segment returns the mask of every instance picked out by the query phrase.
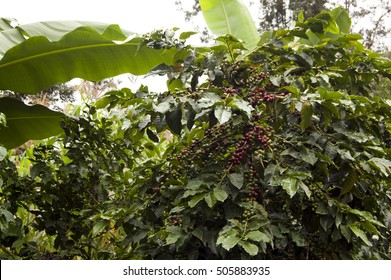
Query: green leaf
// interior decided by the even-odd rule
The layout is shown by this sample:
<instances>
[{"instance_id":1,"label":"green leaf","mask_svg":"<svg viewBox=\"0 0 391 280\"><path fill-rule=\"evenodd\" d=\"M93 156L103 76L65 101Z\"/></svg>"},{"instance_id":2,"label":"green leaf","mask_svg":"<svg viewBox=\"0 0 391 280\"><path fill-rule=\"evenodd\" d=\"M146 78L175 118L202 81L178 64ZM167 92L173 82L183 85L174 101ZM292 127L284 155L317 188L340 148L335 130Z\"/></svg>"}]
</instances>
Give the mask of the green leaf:
<instances>
[{"instance_id":1,"label":"green leaf","mask_svg":"<svg viewBox=\"0 0 391 280\"><path fill-rule=\"evenodd\" d=\"M205 199L204 197L205 201L210 208L213 208L214 206L217 202L217 200L213 193L208 193L207 195L206 193Z\"/></svg>"},{"instance_id":2,"label":"green leaf","mask_svg":"<svg viewBox=\"0 0 391 280\"><path fill-rule=\"evenodd\" d=\"M314 110L312 104L308 102L307 102L303 104L301 111L301 121L300 126L303 133L309 126L310 126L313 113L314 113Z\"/></svg>"},{"instance_id":3,"label":"green leaf","mask_svg":"<svg viewBox=\"0 0 391 280\"><path fill-rule=\"evenodd\" d=\"M340 115L339 108L331 102L329 101L325 101L327 102L323 102L322 104L324 107L325 108L337 118L340 118Z\"/></svg>"},{"instance_id":4,"label":"green leaf","mask_svg":"<svg viewBox=\"0 0 391 280\"><path fill-rule=\"evenodd\" d=\"M11 22L14 20L5 18L0 18L0 31L8 29L12 29L13 27L12 28Z\"/></svg>"},{"instance_id":5,"label":"green leaf","mask_svg":"<svg viewBox=\"0 0 391 280\"><path fill-rule=\"evenodd\" d=\"M201 188L199 187L205 184L205 182L203 180L199 179L193 179L189 181L188 182L188 183L186 187L187 189L194 190L198 190Z\"/></svg>"},{"instance_id":6,"label":"green leaf","mask_svg":"<svg viewBox=\"0 0 391 280\"><path fill-rule=\"evenodd\" d=\"M301 52L299 55L308 65L309 66L311 67L313 64L313 60L310 54L309 54L305 52Z\"/></svg>"},{"instance_id":7,"label":"green leaf","mask_svg":"<svg viewBox=\"0 0 391 280\"><path fill-rule=\"evenodd\" d=\"M198 100L197 105L201 108L207 108L211 107L216 103L218 103L222 101L221 97L215 93L213 92L206 92L202 94L200 99Z\"/></svg>"},{"instance_id":8,"label":"green leaf","mask_svg":"<svg viewBox=\"0 0 391 280\"><path fill-rule=\"evenodd\" d=\"M271 163L269 163L264 172L265 181L271 186L277 186L281 184L282 179L280 175L281 175L281 169L278 165Z\"/></svg>"},{"instance_id":9,"label":"green leaf","mask_svg":"<svg viewBox=\"0 0 391 280\"><path fill-rule=\"evenodd\" d=\"M147 132L148 138L154 142L159 143L160 141L159 137L153 132L149 129L147 129Z\"/></svg>"},{"instance_id":10,"label":"green leaf","mask_svg":"<svg viewBox=\"0 0 391 280\"><path fill-rule=\"evenodd\" d=\"M237 38L230 34L227 34L227 35L216 37L218 38L215 38L216 41L221 42L232 52L236 50L244 50L246 49L242 42Z\"/></svg>"},{"instance_id":11,"label":"green leaf","mask_svg":"<svg viewBox=\"0 0 391 280\"><path fill-rule=\"evenodd\" d=\"M233 233L232 235L224 236L226 235L220 236L217 240L217 245L221 244L223 248L227 250L228 251L234 247L241 239L235 235Z\"/></svg>"},{"instance_id":12,"label":"green leaf","mask_svg":"<svg viewBox=\"0 0 391 280\"><path fill-rule=\"evenodd\" d=\"M343 195L351 191L353 187L357 181L357 174L355 169L354 168L350 168L347 176L343 184L342 189L340 195Z\"/></svg>"},{"instance_id":13,"label":"green leaf","mask_svg":"<svg viewBox=\"0 0 391 280\"><path fill-rule=\"evenodd\" d=\"M341 7L338 7L329 12L337 24L339 28L340 33L349 33L350 31L351 24L351 20L347 11Z\"/></svg>"},{"instance_id":14,"label":"green leaf","mask_svg":"<svg viewBox=\"0 0 391 280\"><path fill-rule=\"evenodd\" d=\"M169 91L182 90L184 89L184 87L183 83L181 79L173 79L168 81L167 82L167 87Z\"/></svg>"},{"instance_id":15,"label":"green leaf","mask_svg":"<svg viewBox=\"0 0 391 280\"><path fill-rule=\"evenodd\" d=\"M325 29L326 32L329 32L335 34L339 34L340 32L340 30L337 24L334 20L329 20L328 23L328 25Z\"/></svg>"},{"instance_id":16,"label":"green leaf","mask_svg":"<svg viewBox=\"0 0 391 280\"><path fill-rule=\"evenodd\" d=\"M182 113L181 104L180 104L172 111L170 111L166 113L166 118L167 124L172 131L173 132L178 135L180 135L182 130Z\"/></svg>"},{"instance_id":17,"label":"green leaf","mask_svg":"<svg viewBox=\"0 0 391 280\"><path fill-rule=\"evenodd\" d=\"M230 181L236 188L241 189L243 185L244 181L244 175L240 173L232 173L228 175L228 177Z\"/></svg>"},{"instance_id":18,"label":"green leaf","mask_svg":"<svg viewBox=\"0 0 391 280\"><path fill-rule=\"evenodd\" d=\"M345 225L341 225L340 228L342 234L349 243L351 240L352 235L352 231L350 230L348 226Z\"/></svg>"},{"instance_id":19,"label":"green leaf","mask_svg":"<svg viewBox=\"0 0 391 280\"><path fill-rule=\"evenodd\" d=\"M307 245L306 240L302 233L297 231L293 231L291 234L293 242L295 242L296 245L300 247L303 247Z\"/></svg>"},{"instance_id":20,"label":"green leaf","mask_svg":"<svg viewBox=\"0 0 391 280\"><path fill-rule=\"evenodd\" d=\"M315 213L322 215L325 215L329 214L329 210L328 210L326 205L323 203L319 203L315 211Z\"/></svg>"},{"instance_id":21,"label":"green leaf","mask_svg":"<svg viewBox=\"0 0 391 280\"><path fill-rule=\"evenodd\" d=\"M171 96L169 96L169 97L157 105L153 104L153 107L155 111L163 114L167 113L171 108L171 106L174 101L173 97Z\"/></svg>"},{"instance_id":22,"label":"green leaf","mask_svg":"<svg viewBox=\"0 0 391 280\"><path fill-rule=\"evenodd\" d=\"M0 88L25 93L35 93L57 83L65 82L77 77L89 80L95 81L125 73L140 75L148 73L152 68L163 63L173 65L173 59L178 50L174 49L153 49L142 43L142 38L134 38L126 42L127 35L121 31L117 25L110 25L94 24L90 26L80 26L80 22L48 22L32 24L28 26L30 37L22 41L18 40L14 43L0 41L1 50L6 51L0 62ZM4 32L10 32L6 30L0 33L5 36ZM24 25L23 30L28 28Z\"/></svg>"},{"instance_id":23,"label":"green leaf","mask_svg":"<svg viewBox=\"0 0 391 280\"><path fill-rule=\"evenodd\" d=\"M291 92L293 97L299 98L301 94L299 89L297 87L293 86L285 86L282 88L290 92Z\"/></svg>"},{"instance_id":24,"label":"green leaf","mask_svg":"<svg viewBox=\"0 0 391 280\"><path fill-rule=\"evenodd\" d=\"M218 187L216 187L213 191L213 196L215 197L217 201L223 202L227 199L228 195L225 191Z\"/></svg>"},{"instance_id":25,"label":"green leaf","mask_svg":"<svg viewBox=\"0 0 391 280\"><path fill-rule=\"evenodd\" d=\"M219 123L222 124L226 122L231 118L232 112L230 107L226 107L222 105L217 105L214 111L214 114Z\"/></svg>"},{"instance_id":26,"label":"green leaf","mask_svg":"<svg viewBox=\"0 0 391 280\"><path fill-rule=\"evenodd\" d=\"M6 116L7 123L7 127L0 127L0 142L5 148L10 149L19 146L29 140L38 140L47 138L51 136L63 133L60 123L66 116L62 113L51 110L41 105L27 106L23 102L10 98L0 98L0 112Z\"/></svg>"},{"instance_id":27,"label":"green leaf","mask_svg":"<svg viewBox=\"0 0 391 280\"><path fill-rule=\"evenodd\" d=\"M7 155L7 149L1 146L0 147L0 161L2 161ZM0 131L1 133L1 128Z\"/></svg>"},{"instance_id":28,"label":"green leaf","mask_svg":"<svg viewBox=\"0 0 391 280\"><path fill-rule=\"evenodd\" d=\"M343 93L336 91L329 91L326 89L322 87L320 87L319 89L318 87L318 92L319 92L322 99L327 100L339 100L345 97Z\"/></svg>"},{"instance_id":29,"label":"green leaf","mask_svg":"<svg viewBox=\"0 0 391 280\"><path fill-rule=\"evenodd\" d=\"M270 242L270 238L264 233L257 230L255 231L251 231L245 235L245 239L247 239L258 242Z\"/></svg>"},{"instance_id":30,"label":"green leaf","mask_svg":"<svg viewBox=\"0 0 391 280\"><path fill-rule=\"evenodd\" d=\"M355 235L361 239L367 246L372 246L372 244L368 239L364 231L361 230L361 229L354 225L349 225L349 227Z\"/></svg>"},{"instance_id":31,"label":"green leaf","mask_svg":"<svg viewBox=\"0 0 391 280\"><path fill-rule=\"evenodd\" d=\"M298 187L298 180L295 178L286 178L282 180L281 184L284 190L289 194L291 198L297 193Z\"/></svg>"},{"instance_id":32,"label":"green leaf","mask_svg":"<svg viewBox=\"0 0 391 280\"><path fill-rule=\"evenodd\" d=\"M186 32L182 32L179 37L181 40L185 40L189 38L193 35L197 34L198 33L193 31L190 31Z\"/></svg>"},{"instance_id":33,"label":"green leaf","mask_svg":"<svg viewBox=\"0 0 391 280\"><path fill-rule=\"evenodd\" d=\"M91 232L92 237L95 237L100 233L108 226L109 222L108 220L101 220L94 224L93 228Z\"/></svg>"},{"instance_id":34,"label":"green leaf","mask_svg":"<svg viewBox=\"0 0 391 280\"><path fill-rule=\"evenodd\" d=\"M181 231L179 227L171 226L166 229L166 230L168 233L168 234L166 238L166 243L167 245L174 244L179 239L181 235Z\"/></svg>"},{"instance_id":35,"label":"green leaf","mask_svg":"<svg viewBox=\"0 0 391 280\"><path fill-rule=\"evenodd\" d=\"M200 0L199 2L208 27L214 34L221 35L230 34L243 41L245 46L250 50L254 49L260 39L256 26L249 11L243 2L239 0Z\"/></svg>"},{"instance_id":36,"label":"green leaf","mask_svg":"<svg viewBox=\"0 0 391 280\"><path fill-rule=\"evenodd\" d=\"M357 209L354 209L348 208L348 212L356 215L359 216L369 222L378 226L383 227L385 226L380 222L374 218L372 214L366 211L361 211Z\"/></svg>"},{"instance_id":37,"label":"green leaf","mask_svg":"<svg viewBox=\"0 0 391 280\"><path fill-rule=\"evenodd\" d=\"M258 254L259 250L258 246L257 246L254 244L247 241L240 241L239 244L250 256L254 256Z\"/></svg>"},{"instance_id":38,"label":"green leaf","mask_svg":"<svg viewBox=\"0 0 391 280\"><path fill-rule=\"evenodd\" d=\"M233 103L229 105L231 105L234 108L236 108L246 113L246 114L249 118L251 117L252 107L249 103L241 99L231 102Z\"/></svg>"},{"instance_id":39,"label":"green leaf","mask_svg":"<svg viewBox=\"0 0 391 280\"><path fill-rule=\"evenodd\" d=\"M304 15L303 11L300 11L298 15L298 21L299 23L303 23L305 18L304 19Z\"/></svg>"},{"instance_id":40,"label":"green leaf","mask_svg":"<svg viewBox=\"0 0 391 280\"><path fill-rule=\"evenodd\" d=\"M306 184L301 181L298 181L298 185L305 193L308 198L310 198L312 194L311 190L309 188Z\"/></svg>"},{"instance_id":41,"label":"green leaf","mask_svg":"<svg viewBox=\"0 0 391 280\"><path fill-rule=\"evenodd\" d=\"M384 176L388 177L391 173L391 161L383 158L372 157L369 161L370 164L374 166L380 171L382 172Z\"/></svg>"},{"instance_id":42,"label":"green leaf","mask_svg":"<svg viewBox=\"0 0 391 280\"><path fill-rule=\"evenodd\" d=\"M302 160L312 165L313 165L317 162L318 158L316 157L315 153L311 152L311 151L304 147L302 147L300 152L300 156Z\"/></svg>"},{"instance_id":43,"label":"green leaf","mask_svg":"<svg viewBox=\"0 0 391 280\"><path fill-rule=\"evenodd\" d=\"M306 34L308 38L308 42L310 46L314 46L318 44L321 40L314 32L309 29L306 32Z\"/></svg>"},{"instance_id":44,"label":"green leaf","mask_svg":"<svg viewBox=\"0 0 391 280\"><path fill-rule=\"evenodd\" d=\"M320 224L324 231L326 232L331 228L334 223L334 220L331 218L327 216L324 216L320 217Z\"/></svg>"},{"instance_id":45,"label":"green leaf","mask_svg":"<svg viewBox=\"0 0 391 280\"><path fill-rule=\"evenodd\" d=\"M194 208L198 203L206 197L206 193L203 193L199 194L193 197L188 203L188 204L190 208Z\"/></svg>"},{"instance_id":46,"label":"green leaf","mask_svg":"<svg viewBox=\"0 0 391 280\"><path fill-rule=\"evenodd\" d=\"M0 33L0 55L3 56L6 51L31 37L38 36L44 36L51 42L59 41L64 35L81 27L89 26L97 31L105 38L113 40L125 40L132 33L130 32L121 30L118 25L111 25L103 23L84 21L47 21L45 22L39 22L22 25L18 25L14 28L12 27Z\"/></svg>"},{"instance_id":47,"label":"green leaf","mask_svg":"<svg viewBox=\"0 0 391 280\"><path fill-rule=\"evenodd\" d=\"M341 224L343 219L343 217L342 213L338 212L335 217L335 224L338 229Z\"/></svg>"}]
</instances>

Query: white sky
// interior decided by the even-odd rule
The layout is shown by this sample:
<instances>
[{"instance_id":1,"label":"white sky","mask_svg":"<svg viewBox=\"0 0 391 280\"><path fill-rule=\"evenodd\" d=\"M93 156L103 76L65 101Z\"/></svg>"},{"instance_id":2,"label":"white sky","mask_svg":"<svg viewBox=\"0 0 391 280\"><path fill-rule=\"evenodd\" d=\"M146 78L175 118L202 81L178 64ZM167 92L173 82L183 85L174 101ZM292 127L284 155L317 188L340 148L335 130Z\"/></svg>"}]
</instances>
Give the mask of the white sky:
<instances>
[{"instance_id":1,"label":"white sky","mask_svg":"<svg viewBox=\"0 0 391 280\"><path fill-rule=\"evenodd\" d=\"M102 22L114 24L119 24L121 28L140 34L146 33L158 29L164 29L176 27L180 28L180 32L194 30L194 23L185 22L183 12L178 11L175 5L175 0L56 0L10 0L1 2L0 17L15 18L19 24L23 24L41 21L56 20L78 20ZM182 0L182 4L185 9L190 10L195 0ZM378 1L376 0L360 0L360 3L370 1ZM194 21L202 20L202 16L198 16ZM339 3L344 2L341 0L335 0ZM138 80L137 85L141 82L147 82ZM250 10L255 13L254 7ZM243 1L248 2L249 0Z\"/></svg>"},{"instance_id":2,"label":"white sky","mask_svg":"<svg viewBox=\"0 0 391 280\"><path fill-rule=\"evenodd\" d=\"M178 11L175 5L175 0L64 0L60 1L52 0L11 0L9 1L2 1L0 11L0 17L15 18L21 24L43 21L54 20L78 20L93 21L118 24L123 28L138 33L146 33L161 28L181 27L182 32L191 30L191 24L184 22L184 14ZM186 0L182 1L192 3L192 0ZM188 29L183 29L186 25Z\"/></svg>"},{"instance_id":3,"label":"white sky","mask_svg":"<svg viewBox=\"0 0 391 280\"><path fill-rule=\"evenodd\" d=\"M101 22L113 24L119 24L121 28L137 33L142 34L158 29L166 29L176 27L180 28L180 32L194 30L191 23L185 22L183 13L177 10L175 4L175 0L64 0L60 1L52 0L12 0L10 1L2 1L0 11L0 17L11 18L16 19L19 24L24 24L42 21L59 20L77 20ZM165 77L153 77L153 82L148 81L152 78L132 77L129 79L127 75L122 75L119 79L123 82L122 86L130 87L132 90L136 90L141 84L147 84L151 90L157 90L165 89ZM183 4L191 7L193 0L183 0Z\"/></svg>"}]
</instances>

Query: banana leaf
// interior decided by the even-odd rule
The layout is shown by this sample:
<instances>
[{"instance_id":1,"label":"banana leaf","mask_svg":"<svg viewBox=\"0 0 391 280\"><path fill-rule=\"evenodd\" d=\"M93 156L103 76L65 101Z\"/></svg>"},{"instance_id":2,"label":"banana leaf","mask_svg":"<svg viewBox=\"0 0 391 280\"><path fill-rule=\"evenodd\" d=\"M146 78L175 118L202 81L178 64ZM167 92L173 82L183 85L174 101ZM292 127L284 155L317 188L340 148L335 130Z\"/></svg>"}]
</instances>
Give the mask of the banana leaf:
<instances>
[{"instance_id":1,"label":"banana leaf","mask_svg":"<svg viewBox=\"0 0 391 280\"><path fill-rule=\"evenodd\" d=\"M230 34L244 42L244 45L249 51L255 48L260 39L258 31L249 11L244 3L240 0L199 0L201 9L209 29L216 35L223 35Z\"/></svg>"},{"instance_id":2,"label":"banana leaf","mask_svg":"<svg viewBox=\"0 0 391 280\"><path fill-rule=\"evenodd\" d=\"M95 81L125 73L131 73L137 75L145 74L158 65L164 63L170 65L173 61L178 49L153 49L142 43L144 39L129 32L121 30L118 25L76 21L41 22L13 27L9 19L0 19L0 89L33 94L45 89L55 84L65 82L75 78L82 78L91 81ZM39 105L30 107L19 101L6 98L0 98L0 112L6 116L7 127L0 127L0 144L9 149L16 147L31 139L42 139L62 133L60 122L65 115Z\"/></svg>"},{"instance_id":3,"label":"banana leaf","mask_svg":"<svg viewBox=\"0 0 391 280\"><path fill-rule=\"evenodd\" d=\"M6 29L0 32L0 52L3 56L0 61L0 89L26 93L36 93L54 84L68 81L74 78L82 78L91 81L95 81L125 73L140 75L148 73L151 69L160 64L172 64L176 49L153 49L142 43L143 39L138 36L128 40L129 33L124 32L116 25L108 25L96 23L76 22L70 22L47 22L30 24L11 29ZM82 26L89 23L89 26Z\"/></svg>"},{"instance_id":4,"label":"banana leaf","mask_svg":"<svg viewBox=\"0 0 391 280\"><path fill-rule=\"evenodd\" d=\"M60 125L60 123L66 116L62 113L51 110L41 105L28 106L21 101L11 98L3 97L5 98L0 98L0 110L6 117L6 126L4 127L0 126L0 142L5 148L10 149L19 146L29 140L35 140L47 138L51 136L61 134L63 131Z\"/></svg>"}]
</instances>

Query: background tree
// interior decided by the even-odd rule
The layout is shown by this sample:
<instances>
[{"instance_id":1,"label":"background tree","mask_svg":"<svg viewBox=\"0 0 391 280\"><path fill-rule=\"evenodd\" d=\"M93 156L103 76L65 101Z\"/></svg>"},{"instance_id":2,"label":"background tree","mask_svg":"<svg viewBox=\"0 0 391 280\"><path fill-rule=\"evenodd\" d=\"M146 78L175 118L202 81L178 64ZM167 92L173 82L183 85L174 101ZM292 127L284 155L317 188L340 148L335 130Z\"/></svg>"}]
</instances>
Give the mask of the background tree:
<instances>
[{"instance_id":1,"label":"background tree","mask_svg":"<svg viewBox=\"0 0 391 280\"><path fill-rule=\"evenodd\" d=\"M389 44L391 33L391 1L387 0L365 1L347 0L341 1L329 0L328 7L335 7L338 5L342 5L349 13L352 19L352 29L362 35L364 39L364 44L367 48L379 51L385 52L390 50Z\"/></svg>"},{"instance_id":2,"label":"background tree","mask_svg":"<svg viewBox=\"0 0 391 280\"><path fill-rule=\"evenodd\" d=\"M20 100L22 100L30 104L40 104L49 107L53 108L60 109L59 106L61 106L68 102L74 102L75 100L74 92L76 88L67 84L56 84L43 91L40 92L34 95L28 94L17 93L12 91L0 91L0 97L11 97Z\"/></svg>"},{"instance_id":3,"label":"background tree","mask_svg":"<svg viewBox=\"0 0 391 280\"><path fill-rule=\"evenodd\" d=\"M315 0L313 1L289 1L289 3L288 7L290 11L288 12L291 14L290 19L290 21L295 20L297 20L298 12L302 11L305 17L308 18L313 17L318 14L326 8L325 5L327 2L327 0Z\"/></svg>"},{"instance_id":4,"label":"background tree","mask_svg":"<svg viewBox=\"0 0 391 280\"><path fill-rule=\"evenodd\" d=\"M296 1L277 0L269 1L262 0L256 1L247 0L246 3L252 7L253 15L257 20L260 32L271 29L288 28L292 21L297 20L298 12L303 11L305 17L312 17L324 10L342 6L347 10L353 22L352 29L364 37L364 43L367 48L384 52L389 49L388 42L391 35L390 17L391 13L390 9L391 5L390 0L379 0L367 2L352 0L336 0ZM176 1L178 8L184 12L186 21L189 21L197 17L200 11L199 0L194 0L193 6L185 8L183 1ZM209 38L206 27L197 27L198 23L194 22L197 30L202 30L202 40L206 42Z\"/></svg>"}]
</instances>

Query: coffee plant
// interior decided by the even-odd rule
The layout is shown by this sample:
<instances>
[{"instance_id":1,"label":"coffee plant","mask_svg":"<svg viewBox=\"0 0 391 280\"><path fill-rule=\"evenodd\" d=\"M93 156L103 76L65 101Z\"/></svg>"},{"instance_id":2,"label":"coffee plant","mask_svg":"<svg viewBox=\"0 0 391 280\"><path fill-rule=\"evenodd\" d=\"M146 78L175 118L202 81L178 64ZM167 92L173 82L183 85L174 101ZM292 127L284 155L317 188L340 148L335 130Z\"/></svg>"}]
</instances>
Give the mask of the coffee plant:
<instances>
[{"instance_id":1,"label":"coffee plant","mask_svg":"<svg viewBox=\"0 0 391 280\"><path fill-rule=\"evenodd\" d=\"M1 258L85 259L389 259L391 255L391 180L391 101L372 95L377 80L391 77L391 62L379 54L366 50L360 42L360 36L346 32L347 13L338 8L306 20L302 19L291 29L263 33L257 47L248 51L240 40L231 35L216 37L217 45L210 47L192 47L185 42L192 33L157 32L145 35L142 44L154 49L178 49L173 65L162 64L151 70L151 74L167 76L167 91L156 93L143 86L136 92L126 89L108 92L102 99L81 109L78 115L62 120L63 136L43 141L18 155L0 149L1 233Z\"/></svg>"}]
</instances>

